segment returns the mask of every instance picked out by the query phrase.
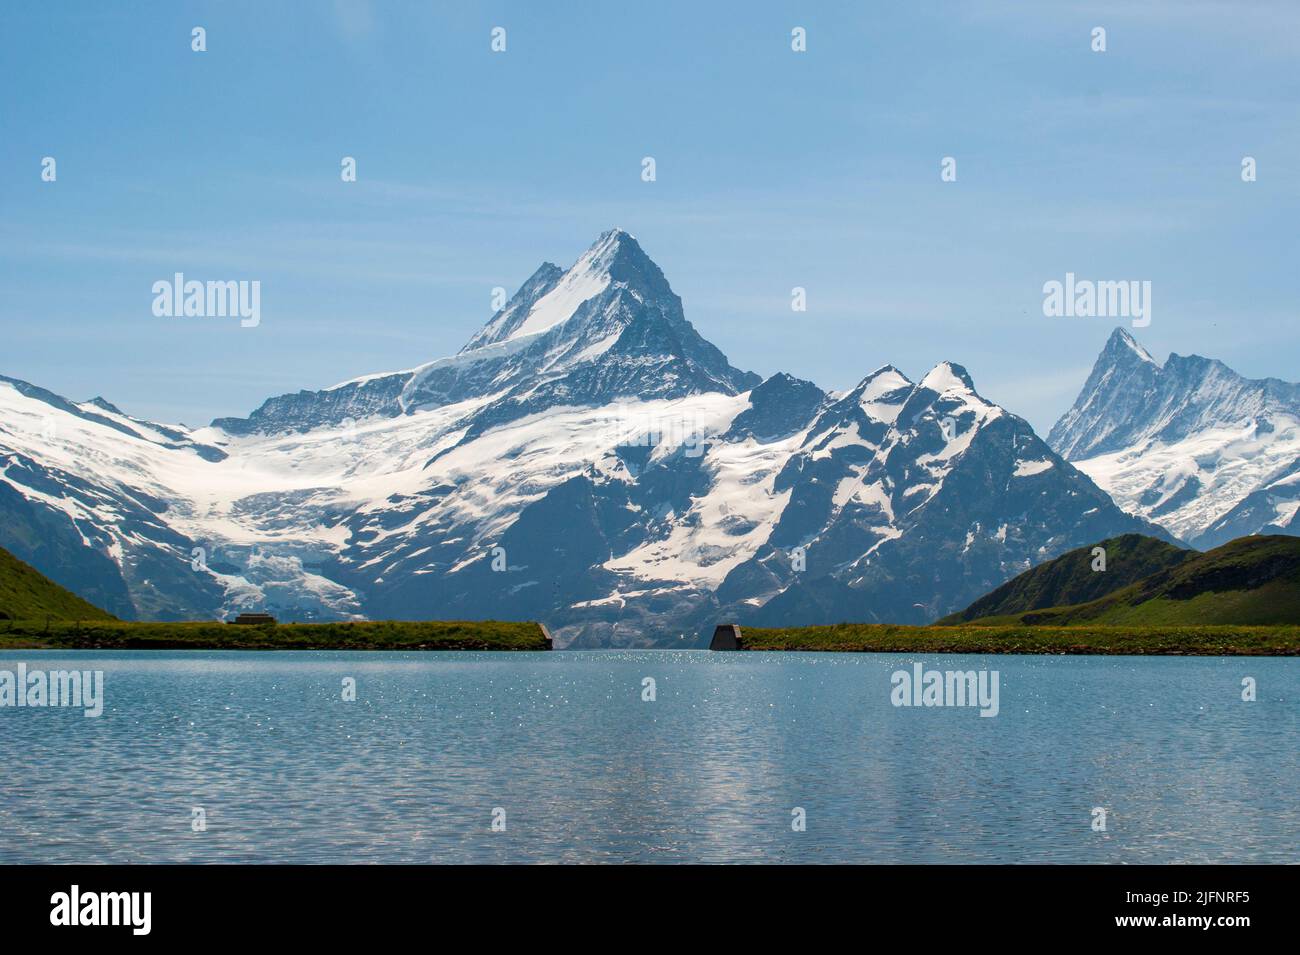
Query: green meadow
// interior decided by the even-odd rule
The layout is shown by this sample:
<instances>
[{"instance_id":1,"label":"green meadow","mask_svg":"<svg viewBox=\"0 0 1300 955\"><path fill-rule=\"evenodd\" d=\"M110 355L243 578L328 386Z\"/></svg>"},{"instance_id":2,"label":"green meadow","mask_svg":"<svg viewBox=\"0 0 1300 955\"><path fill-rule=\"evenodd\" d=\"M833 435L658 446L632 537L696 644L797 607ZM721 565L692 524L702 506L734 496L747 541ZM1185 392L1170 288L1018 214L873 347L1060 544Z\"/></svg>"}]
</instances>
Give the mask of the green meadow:
<instances>
[{"instance_id":1,"label":"green meadow","mask_svg":"<svg viewBox=\"0 0 1300 955\"><path fill-rule=\"evenodd\" d=\"M0 649L161 649L248 650L548 650L552 647L544 630L538 623L491 621L387 621L238 625L215 622L145 622L53 620L19 621L0 621Z\"/></svg>"},{"instance_id":2,"label":"green meadow","mask_svg":"<svg viewBox=\"0 0 1300 955\"><path fill-rule=\"evenodd\" d=\"M741 646L742 650L895 652L908 653L1199 655L1300 655L1300 626L1033 626L1015 625L993 626L920 626L842 624L816 627L760 629L742 627Z\"/></svg>"}]
</instances>

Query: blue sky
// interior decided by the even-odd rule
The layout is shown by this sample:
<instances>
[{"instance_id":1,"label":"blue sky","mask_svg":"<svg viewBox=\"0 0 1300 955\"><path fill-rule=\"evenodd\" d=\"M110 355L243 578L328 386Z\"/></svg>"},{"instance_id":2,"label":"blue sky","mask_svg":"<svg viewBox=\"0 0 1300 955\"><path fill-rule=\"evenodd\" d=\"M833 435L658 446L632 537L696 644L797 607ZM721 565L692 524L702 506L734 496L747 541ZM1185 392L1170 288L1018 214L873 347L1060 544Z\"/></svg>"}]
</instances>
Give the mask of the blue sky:
<instances>
[{"instance_id":1,"label":"blue sky","mask_svg":"<svg viewBox=\"0 0 1300 955\"><path fill-rule=\"evenodd\" d=\"M1072 400L1115 320L1043 317L1042 284L1072 271L1084 278L1152 281L1152 325L1134 333L1160 359L1171 351L1217 356L1247 375L1300 379L1297 226L1300 198L1300 4L1203 2L1014 3L172 3L4 5L0 20L0 371L77 399L101 395L139 416L194 424L249 411L267 397L453 354L489 316L492 287L516 288L544 259L568 266L601 231L617 225L635 234L684 300L687 317L737 365L766 375L781 370L841 389L888 362L915 378L944 358L966 365L981 393L1029 419L1042 434ZM261 280L262 323L154 317L151 284L180 270L190 278ZM341 157L357 157L359 182L340 182ZM807 288L808 312L790 311L791 287ZM957 182L940 182L941 157L957 158ZM191 52L190 29L206 27L208 52ZM507 52L489 51L492 27L507 28ZM40 181L41 157L57 158L57 182ZM790 51L792 27L807 28L807 53ZM656 157L658 181L642 183L640 160ZM1259 181L1242 183L1239 164L1255 156ZM1107 28L1107 52L1090 50L1092 27Z\"/></svg>"}]
</instances>

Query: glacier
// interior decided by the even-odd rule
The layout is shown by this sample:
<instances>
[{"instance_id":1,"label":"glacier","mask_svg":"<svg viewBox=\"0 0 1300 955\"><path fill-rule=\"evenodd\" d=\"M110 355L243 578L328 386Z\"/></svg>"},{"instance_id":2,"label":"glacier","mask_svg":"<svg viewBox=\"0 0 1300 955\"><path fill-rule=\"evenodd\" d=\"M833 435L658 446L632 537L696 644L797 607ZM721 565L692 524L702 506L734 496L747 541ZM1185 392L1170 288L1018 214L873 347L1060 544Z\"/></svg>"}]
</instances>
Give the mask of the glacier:
<instances>
[{"instance_id":1,"label":"glacier","mask_svg":"<svg viewBox=\"0 0 1300 955\"><path fill-rule=\"evenodd\" d=\"M964 367L942 361L916 382L886 364L846 392L833 394L783 372L764 379L735 367L691 325L667 279L629 233L608 230L567 270L545 262L457 355L398 371L364 375L325 389L271 397L245 418L222 418L198 429L131 418L103 399L75 403L16 378L0 378L0 544L60 583L126 619L211 619L260 608L286 619L537 619L549 625L558 646L700 646L718 620L782 626L854 620L924 623L962 607L1026 568L1075 547L1129 531L1170 536L1142 513L1126 513L1099 485L1109 474L1069 459L1078 448L1113 453L1114 429L1055 444L1040 439L1023 419L980 396Z\"/></svg>"}]
</instances>

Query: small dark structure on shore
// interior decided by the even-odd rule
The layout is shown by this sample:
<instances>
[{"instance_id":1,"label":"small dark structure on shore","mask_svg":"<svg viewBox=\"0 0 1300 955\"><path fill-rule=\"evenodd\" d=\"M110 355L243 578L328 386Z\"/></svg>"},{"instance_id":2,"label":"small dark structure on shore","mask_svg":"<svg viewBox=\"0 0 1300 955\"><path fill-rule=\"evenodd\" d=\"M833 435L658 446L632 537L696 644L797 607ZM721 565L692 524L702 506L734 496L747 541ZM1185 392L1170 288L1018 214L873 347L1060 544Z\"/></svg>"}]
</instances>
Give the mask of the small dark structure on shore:
<instances>
[{"instance_id":1,"label":"small dark structure on shore","mask_svg":"<svg viewBox=\"0 0 1300 955\"><path fill-rule=\"evenodd\" d=\"M723 624L716 627L709 646L709 650L741 650L741 631L739 626L734 624Z\"/></svg>"},{"instance_id":2,"label":"small dark structure on shore","mask_svg":"<svg viewBox=\"0 0 1300 955\"><path fill-rule=\"evenodd\" d=\"M253 625L276 624L276 620L272 615L265 613L241 613L232 621L228 621L232 624L243 625Z\"/></svg>"}]
</instances>

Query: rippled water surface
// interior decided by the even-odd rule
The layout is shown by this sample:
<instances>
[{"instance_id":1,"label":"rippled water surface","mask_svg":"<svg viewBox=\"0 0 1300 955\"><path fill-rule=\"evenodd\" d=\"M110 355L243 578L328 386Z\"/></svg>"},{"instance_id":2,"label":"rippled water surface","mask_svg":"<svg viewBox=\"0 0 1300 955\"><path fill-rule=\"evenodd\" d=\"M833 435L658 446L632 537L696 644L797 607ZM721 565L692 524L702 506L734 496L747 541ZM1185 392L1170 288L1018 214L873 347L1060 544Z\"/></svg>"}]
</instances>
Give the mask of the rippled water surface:
<instances>
[{"instance_id":1,"label":"rippled water surface","mask_svg":"<svg viewBox=\"0 0 1300 955\"><path fill-rule=\"evenodd\" d=\"M10 652L0 655L0 669L103 669L107 705L97 720L73 710L0 708L0 862L559 862L563 861L928 862L1300 862L1299 741L1300 661L1288 659L976 656L918 656L931 669L998 669L1001 712L989 719L968 708L894 708L889 677L914 661L902 655L639 652L470 653ZM1258 702L1240 700L1245 675L1258 681ZM1106 833L1091 830L1093 807L1109 810ZM192 807L206 810L207 831L192 832ZM343 678L357 680L357 702L342 700ZM792 831L792 808L806 810L807 831ZM656 680L656 701L642 701L644 677ZM491 830L495 808L505 809L506 831Z\"/></svg>"}]
</instances>

